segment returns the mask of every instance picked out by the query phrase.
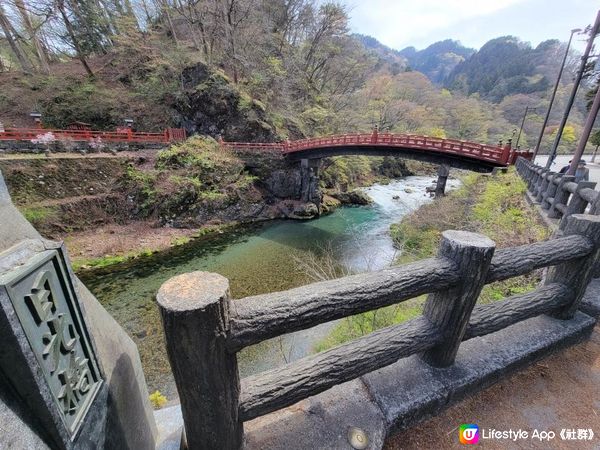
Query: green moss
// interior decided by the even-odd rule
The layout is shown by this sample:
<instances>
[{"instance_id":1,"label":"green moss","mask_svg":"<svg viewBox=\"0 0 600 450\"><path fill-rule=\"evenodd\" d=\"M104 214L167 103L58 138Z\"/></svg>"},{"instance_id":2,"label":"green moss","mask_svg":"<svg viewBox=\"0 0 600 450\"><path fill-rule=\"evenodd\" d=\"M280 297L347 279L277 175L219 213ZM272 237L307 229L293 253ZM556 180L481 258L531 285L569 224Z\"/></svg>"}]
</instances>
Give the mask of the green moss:
<instances>
[{"instance_id":1,"label":"green moss","mask_svg":"<svg viewBox=\"0 0 600 450\"><path fill-rule=\"evenodd\" d=\"M155 249L145 248L138 251L128 253L121 255L106 255L102 257L94 258L74 258L72 262L73 270L77 271L84 270L88 270L104 268L110 266L120 264L136 258L152 256L161 254L161 250ZM171 241L171 247L177 247L185 245L195 239L211 235L216 233L220 234L234 229L238 225L235 223L224 225L211 225L203 227L198 230L191 236L183 236L175 238Z\"/></svg>"},{"instance_id":2,"label":"green moss","mask_svg":"<svg viewBox=\"0 0 600 450\"><path fill-rule=\"evenodd\" d=\"M100 268L109 266L115 264L121 263L133 257L134 256L122 255L108 255L106 256L97 258L79 259L75 259L72 264L74 270L76 271L82 269Z\"/></svg>"},{"instance_id":3,"label":"green moss","mask_svg":"<svg viewBox=\"0 0 600 450\"><path fill-rule=\"evenodd\" d=\"M252 97L251 97L246 93L242 91L239 96L238 105L238 109L241 111L247 111L251 110L254 104L253 101Z\"/></svg>"},{"instance_id":4,"label":"green moss","mask_svg":"<svg viewBox=\"0 0 600 450\"><path fill-rule=\"evenodd\" d=\"M226 193L218 191L204 191L200 193L199 193L198 197L200 200L212 202L215 201L219 201L224 200L228 198L228 196Z\"/></svg>"},{"instance_id":5,"label":"green moss","mask_svg":"<svg viewBox=\"0 0 600 450\"><path fill-rule=\"evenodd\" d=\"M173 175L168 178L170 182L176 185L186 186L190 186L194 188L199 190L203 188L203 184L197 177L191 176L185 176Z\"/></svg>"},{"instance_id":6,"label":"green moss","mask_svg":"<svg viewBox=\"0 0 600 450\"><path fill-rule=\"evenodd\" d=\"M241 189L245 189L251 186L259 180L259 178L260 177L252 175L246 174L240 177L235 183L236 188Z\"/></svg>"},{"instance_id":7,"label":"green moss","mask_svg":"<svg viewBox=\"0 0 600 450\"><path fill-rule=\"evenodd\" d=\"M30 207L22 208L21 211L25 218L34 225L40 225L47 221L56 217L57 213L56 208L41 206L36 207Z\"/></svg>"},{"instance_id":8,"label":"green moss","mask_svg":"<svg viewBox=\"0 0 600 450\"><path fill-rule=\"evenodd\" d=\"M129 189L137 196L137 200L141 210L141 216L147 216L153 209L157 200L157 192L156 188L157 176L156 172L146 171L141 171L130 165L126 168L126 176L125 183L128 189Z\"/></svg>"},{"instance_id":9,"label":"green moss","mask_svg":"<svg viewBox=\"0 0 600 450\"><path fill-rule=\"evenodd\" d=\"M156 164L156 169L171 169L194 168L205 170L212 170L215 166L215 159L211 156L219 150L219 145L215 140L209 137L199 136L195 136L182 143L173 145L167 150L162 151L158 153Z\"/></svg>"}]
</instances>

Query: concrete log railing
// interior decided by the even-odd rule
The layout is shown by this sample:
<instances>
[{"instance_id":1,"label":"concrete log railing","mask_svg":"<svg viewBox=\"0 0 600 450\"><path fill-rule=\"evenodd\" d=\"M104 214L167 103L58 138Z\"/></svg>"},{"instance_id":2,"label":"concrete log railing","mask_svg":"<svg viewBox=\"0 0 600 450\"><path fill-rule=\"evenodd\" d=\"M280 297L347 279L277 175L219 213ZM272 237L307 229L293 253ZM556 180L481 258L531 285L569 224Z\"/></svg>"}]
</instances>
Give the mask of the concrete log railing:
<instances>
[{"instance_id":1,"label":"concrete log railing","mask_svg":"<svg viewBox=\"0 0 600 450\"><path fill-rule=\"evenodd\" d=\"M217 274L202 272L187 273L168 280L159 290L157 298L165 333L167 350L180 398L188 446L192 449L237 449L243 446L243 422L279 409L412 355L420 354L424 361L436 367L451 366L462 341L491 333L540 314L549 314L567 321L574 315L591 276L591 269L598 259L600 244L600 216L573 214L568 217L563 236L552 240L495 251L495 243L483 235L460 231L444 231L437 257L402 266L320 282L285 291L233 300L229 297L229 280ZM334 348L240 380L235 354L243 348L280 335L309 328L322 323L398 303L424 294L429 294L422 316L404 323L387 327ZM476 305L479 294L485 284L518 276L542 267L550 267L544 284L535 291L510 297L494 304Z\"/></svg>"},{"instance_id":2,"label":"concrete log railing","mask_svg":"<svg viewBox=\"0 0 600 450\"><path fill-rule=\"evenodd\" d=\"M525 182L532 197L541 204L542 209L547 210L549 219L561 219L558 225L559 230L564 230L569 216L586 212L595 215L600 214L600 193L594 189L597 183L586 181L575 182L575 177L551 172L524 158L518 158L516 162L516 169Z\"/></svg>"}]
</instances>

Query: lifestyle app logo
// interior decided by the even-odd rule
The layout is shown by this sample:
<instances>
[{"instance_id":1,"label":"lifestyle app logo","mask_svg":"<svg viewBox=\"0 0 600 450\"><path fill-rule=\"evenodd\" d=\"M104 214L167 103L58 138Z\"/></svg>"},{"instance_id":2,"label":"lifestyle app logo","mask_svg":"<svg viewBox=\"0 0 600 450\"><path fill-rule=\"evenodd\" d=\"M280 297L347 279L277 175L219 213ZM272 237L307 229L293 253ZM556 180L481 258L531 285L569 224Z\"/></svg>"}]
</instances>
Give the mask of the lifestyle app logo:
<instances>
[{"instance_id":1,"label":"lifestyle app logo","mask_svg":"<svg viewBox=\"0 0 600 450\"><path fill-rule=\"evenodd\" d=\"M461 444L477 444L479 440L479 429L478 425L474 424L462 424L459 428L459 440Z\"/></svg>"}]
</instances>

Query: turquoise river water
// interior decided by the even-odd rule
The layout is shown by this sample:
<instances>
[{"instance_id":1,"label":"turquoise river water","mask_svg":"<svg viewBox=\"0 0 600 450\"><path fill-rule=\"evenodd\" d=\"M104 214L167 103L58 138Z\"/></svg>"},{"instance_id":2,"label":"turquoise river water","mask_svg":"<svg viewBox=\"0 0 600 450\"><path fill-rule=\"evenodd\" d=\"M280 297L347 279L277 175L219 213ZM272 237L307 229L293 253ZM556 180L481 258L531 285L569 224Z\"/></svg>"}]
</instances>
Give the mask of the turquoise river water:
<instances>
[{"instance_id":1,"label":"turquoise river water","mask_svg":"<svg viewBox=\"0 0 600 450\"><path fill-rule=\"evenodd\" d=\"M311 221L277 221L240 228L234 231L196 240L190 243L159 254L137 259L113 268L81 274L82 280L135 341L138 346L150 391L159 390L170 399L177 397L165 352L161 324L154 297L161 284L171 277L181 273L202 270L220 273L229 279L233 298L241 298L256 294L284 290L310 282L311 278L299 266L298 261L313 254L320 255L326 249L347 271L358 272L380 269L391 264L396 255L389 233L389 225L430 200L424 189L435 180L430 177L408 177L385 185L376 185L364 189L374 201L373 205L361 207L343 207L326 216ZM277 366L311 353L315 343L324 338L336 323L328 323L245 349L239 355L240 376L244 376ZM458 180L449 180L449 187L457 186Z\"/></svg>"}]
</instances>

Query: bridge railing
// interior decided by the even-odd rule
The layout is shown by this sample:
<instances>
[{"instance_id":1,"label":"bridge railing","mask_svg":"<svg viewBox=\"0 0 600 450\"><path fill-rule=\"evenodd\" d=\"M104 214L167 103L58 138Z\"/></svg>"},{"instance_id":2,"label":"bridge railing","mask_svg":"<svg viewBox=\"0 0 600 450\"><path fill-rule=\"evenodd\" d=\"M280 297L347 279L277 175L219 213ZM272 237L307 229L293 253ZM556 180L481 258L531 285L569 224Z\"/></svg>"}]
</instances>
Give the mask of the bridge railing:
<instances>
[{"instance_id":1,"label":"bridge railing","mask_svg":"<svg viewBox=\"0 0 600 450\"><path fill-rule=\"evenodd\" d=\"M104 142L152 143L166 143L182 141L187 137L184 129L176 128L169 128L160 133L139 132L130 130L116 131L69 130L32 128L30 129L18 128L20 129L6 129L0 132L0 141L37 141L44 140L47 135L54 141L71 140L77 142L87 142L99 139Z\"/></svg>"},{"instance_id":2,"label":"bridge railing","mask_svg":"<svg viewBox=\"0 0 600 450\"><path fill-rule=\"evenodd\" d=\"M600 215L600 193L595 190L596 183L588 181L575 182L575 177L551 171L523 158L517 158L516 169L527 184L528 189L531 194L540 204L541 208L547 212L549 219L560 219L558 226L559 231L565 229L569 216L586 212L593 215Z\"/></svg>"},{"instance_id":3,"label":"bridge railing","mask_svg":"<svg viewBox=\"0 0 600 450\"><path fill-rule=\"evenodd\" d=\"M394 146L414 149L418 149L473 158L507 166L511 157L511 148L482 144L458 140L406 134L378 133L369 134L348 134L317 137L279 143L259 143L225 142L221 141L221 145L227 148L235 150L263 150L280 151L286 154L313 149L350 146L358 146L371 147L375 146L386 147Z\"/></svg>"},{"instance_id":4,"label":"bridge railing","mask_svg":"<svg viewBox=\"0 0 600 450\"><path fill-rule=\"evenodd\" d=\"M165 332L167 350L180 398L189 448L237 449L242 447L243 422L293 404L303 399L417 353L431 366L444 367L452 365L462 341L491 333L540 314L551 314L559 319L568 320L573 317L591 276L591 270L600 255L600 217L574 214L569 216L562 238L494 251L495 243L483 235L461 231L444 231L437 257L383 270L315 283L285 291L231 300L228 279L214 273L194 272L176 276L162 285L156 296ZM408 300L429 293L422 316L400 324L381 329L331 349L240 380L236 355L243 348L281 335ZM543 267L551 267L542 286L532 292L512 296L491 304L475 304L485 284L522 275Z\"/></svg>"}]
</instances>

